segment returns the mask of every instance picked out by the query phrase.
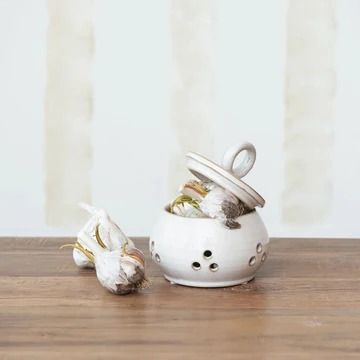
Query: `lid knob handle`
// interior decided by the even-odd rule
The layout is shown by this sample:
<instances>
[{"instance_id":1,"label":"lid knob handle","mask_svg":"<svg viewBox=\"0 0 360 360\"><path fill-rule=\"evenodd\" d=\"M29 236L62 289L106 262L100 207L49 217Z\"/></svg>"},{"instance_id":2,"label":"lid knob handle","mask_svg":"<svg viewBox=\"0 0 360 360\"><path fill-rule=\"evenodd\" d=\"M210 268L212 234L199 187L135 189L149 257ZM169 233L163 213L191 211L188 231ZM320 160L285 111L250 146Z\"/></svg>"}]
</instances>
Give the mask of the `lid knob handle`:
<instances>
[{"instance_id":1,"label":"lid knob handle","mask_svg":"<svg viewBox=\"0 0 360 360\"><path fill-rule=\"evenodd\" d=\"M252 168L255 162L256 158L256 150L253 144L246 142L242 142L236 145L235 145L227 150L223 157L222 163L222 167L227 171L231 173L239 179L245 176ZM241 152L242 158L239 163L235 167L235 162L236 158L240 155Z\"/></svg>"}]
</instances>

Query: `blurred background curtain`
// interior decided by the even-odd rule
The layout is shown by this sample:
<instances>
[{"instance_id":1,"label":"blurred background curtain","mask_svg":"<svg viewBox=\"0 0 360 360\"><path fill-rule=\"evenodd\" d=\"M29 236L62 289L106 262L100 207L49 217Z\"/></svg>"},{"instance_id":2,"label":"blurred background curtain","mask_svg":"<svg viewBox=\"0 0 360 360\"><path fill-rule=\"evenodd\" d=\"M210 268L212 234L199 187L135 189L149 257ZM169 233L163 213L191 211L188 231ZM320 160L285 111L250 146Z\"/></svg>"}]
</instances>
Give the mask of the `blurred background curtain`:
<instances>
[{"instance_id":1,"label":"blurred background curtain","mask_svg":"<svg viewBox=\"0 0 360 360\"><path fill-rule=\"evenodd\" d=\"M260 210L271 236L360 236L357 215L360 211L360 162L356 159L360 153L358 120L360 115L360 2L356 0L295 1L290 0L256 1L104 0L61 1L57 0L0 0L1 83L0 131L2 135L0 158L2 173L0 192L0 235L74 235L85 218L75 204L79 201L89 201L108 210L129 235L148 235L159 210L176 194L179 184L189 176L184 166L184 153L195 149L218 162L227 148L241 139L249 140L257 146L258 156L254 169L244 179L268 200L265 208Z\"/></svg>"}]
</instances>

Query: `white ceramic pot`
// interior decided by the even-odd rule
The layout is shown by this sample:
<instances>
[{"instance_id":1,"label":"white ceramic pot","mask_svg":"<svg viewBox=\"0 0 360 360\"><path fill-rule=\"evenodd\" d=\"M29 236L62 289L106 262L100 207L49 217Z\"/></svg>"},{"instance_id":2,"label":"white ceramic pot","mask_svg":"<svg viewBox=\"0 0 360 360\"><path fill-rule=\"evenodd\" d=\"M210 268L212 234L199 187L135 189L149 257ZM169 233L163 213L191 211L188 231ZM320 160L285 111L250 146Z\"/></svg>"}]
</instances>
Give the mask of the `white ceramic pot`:
<instances>
[{"instance_id":1,"label":"white ceramic pot","mask_svg":"<svg viewBox=\"0 0 360 360\"><path fill-rule=\"evenodd\" d=\"M174 283L190 286L201 287L220 287L231 286L247 282L254 278L256 272L267 258L269 241L267 231L259 215L255 210L236 219L241 225L241 229L228 229L221 225L217 220L208 218L188 218L175 215L164 209L153 229L150 239L150 250L152 258L163 270L165 278Z\"/></svg>"}]
</instances>

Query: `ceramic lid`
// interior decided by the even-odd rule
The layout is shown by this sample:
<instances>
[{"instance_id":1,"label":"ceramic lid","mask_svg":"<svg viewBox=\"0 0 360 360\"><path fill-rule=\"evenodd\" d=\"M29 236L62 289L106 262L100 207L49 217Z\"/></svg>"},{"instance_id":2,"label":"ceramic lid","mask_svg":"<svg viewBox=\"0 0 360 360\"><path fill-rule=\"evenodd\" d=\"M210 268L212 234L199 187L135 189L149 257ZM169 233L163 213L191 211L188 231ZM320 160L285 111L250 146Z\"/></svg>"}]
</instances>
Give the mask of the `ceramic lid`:
<instances>
[{"instance_id":1,"label":"ceramic lid","mask_svg":"<svg viewBox=\"0 0 360 360\"><path fill-rule=\"evenodd\" d=\"M253 166L256 159L256 151L254 146L251 143L243 142L230 148L225 154L221 166L198 154L190 151L186 156L186 165L190 171L199 179L203 181L211 181L231 192L243 202L251 209L255 208L256 206L263 207L266 201L252 188L240 179L248 173ZM235 160L242 151L245 155L237 166L234 167Z\"/></svg>"}]
</instances>

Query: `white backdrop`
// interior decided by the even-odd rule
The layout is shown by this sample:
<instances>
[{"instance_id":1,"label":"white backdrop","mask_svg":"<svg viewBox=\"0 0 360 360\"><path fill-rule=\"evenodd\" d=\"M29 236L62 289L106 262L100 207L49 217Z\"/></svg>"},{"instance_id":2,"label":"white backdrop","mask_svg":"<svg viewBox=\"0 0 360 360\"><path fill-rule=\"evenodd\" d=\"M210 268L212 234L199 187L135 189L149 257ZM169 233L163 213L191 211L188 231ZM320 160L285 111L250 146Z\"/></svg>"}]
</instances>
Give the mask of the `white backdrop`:
<instances>
[{"instance_id":1,"label":"white backdrop","mask_svg":"<svg viewBox=\"0 0 360 360\"><path fill-rule=\"evenodd\" d=\"M336 21L335 69L336 75L334 142L333 150L331 208L326 218L319 222L285 222L282 217L284 184L284 153L286 46L288 1L200 1L203 9L183 8L181 1L152 0L154 1L94 1L93 24L95 44L93 58L93 111L91 126L92 168L90 178L93 204L106 208L129 235L147 235L161 207L175 195L179 184L188 176L182 161L185 151L196 150L218 161L227 147L242 139L252 141L258 149L258 158L254 168L245 180L267 200L265 208L260 210L271 236L333 236L340 237L359 236L360 193L358 189L360 182L360 127L358 121L360 114L360 2L355 0L333 2ZM48 21L46 0L0 0L0 97L0 162L1 166L0 195L0 235L73 235L81 224L81 218L76 219L75 225L65 223L55 226L46 222L45 158L44 103L46 88L46 60ZM193 62L180 56L193 54L178 47L189 39L202 46L201 53L194 53ZM200 83L189 83L186 72L192 65L198 73L205 58L207 74L199 74ZM182 32L182 10L193 14L194 30L187 34ZM183 115L195 116L193 121L180 122ZM199 132L201 121L208 121L206 131ZM204 18L195 11L205 10L209 16ZM188 100L186 96L188 91L196 98ZM183 92L177 97L179 86ZM92 2L84 1L84 7Z\"/></svg>"}]
</instances>

